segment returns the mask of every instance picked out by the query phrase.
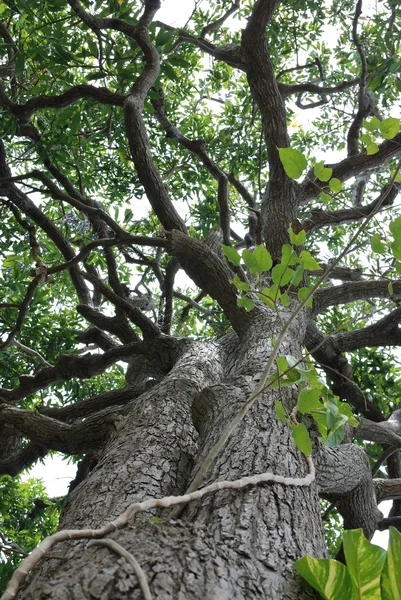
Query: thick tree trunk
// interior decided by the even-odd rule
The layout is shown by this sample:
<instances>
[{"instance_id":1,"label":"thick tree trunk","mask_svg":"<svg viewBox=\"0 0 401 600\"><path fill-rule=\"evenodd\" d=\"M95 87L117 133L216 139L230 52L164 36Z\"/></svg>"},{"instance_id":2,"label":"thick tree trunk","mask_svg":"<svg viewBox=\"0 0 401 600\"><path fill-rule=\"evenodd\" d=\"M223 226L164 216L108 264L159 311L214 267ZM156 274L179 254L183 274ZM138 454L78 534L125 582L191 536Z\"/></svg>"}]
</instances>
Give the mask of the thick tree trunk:
<instances>
[{"instance_id":1,"label":"thick tree trunk","mask_svg":"<svg viewBox=\"0 0 401 600\"><path fill-rule=\"evenodd\" d=\"M258 321L241 344L233 333L215 343L190 343L174 368L160 383L124 408L117 433L108 443L95 466L81 483L72 491L65 502L61 524L62 528L97 528L118 516L132 503L147 498L183 494L206 454L228 422L236 413L253 387L271 348L271 338L281 327L276 314ZM186 507L179 520L169 520L168 512L137 515L130 526L115 533L112 538L134 555L146 573L154 599L296 599L312 597L302 587L292 571L292 563L302 555L325 556L325 551L316 486L298 487L265 484L238 491L221 491ZM62 558L45 558L33 574L28 587L19 595L19 599L95 599L110 600L142 598L137 579L130 565L107 549L96 546L88 547L87 542L73 542L57 546L52 554ZM279 398L288 408L292 406L294 390L287 388L283 390L266 391L234 432L208 474L205 483L268 471L285 476L298 477L306 475L306 463L293 444L289 429L275 418L274 401ZM305 326L299 321L290 331L282 347L282 353L298 356Z\"/></svg>"}]
</instances>

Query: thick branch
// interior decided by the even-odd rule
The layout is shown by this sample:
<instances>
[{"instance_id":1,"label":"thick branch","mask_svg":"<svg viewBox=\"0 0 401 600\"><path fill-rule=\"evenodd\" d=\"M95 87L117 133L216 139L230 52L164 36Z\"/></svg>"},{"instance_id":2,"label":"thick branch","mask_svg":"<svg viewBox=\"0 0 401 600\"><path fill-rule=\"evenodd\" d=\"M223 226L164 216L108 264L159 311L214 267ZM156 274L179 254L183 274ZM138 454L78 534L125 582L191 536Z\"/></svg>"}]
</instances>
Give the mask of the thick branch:
<instances>
[{"instance_id":1,"label":"thick branch","mask_svg":"<svg viewBox=\"0 0 401 600\"><path fill-rule=\"evenodd\" d=\"M43 95L30 98L25 104L19 104L12 102L6 95L3 86L0 81L0 104L16 117L22 122L28 122L33 113L40 109L47 109L51 108L58 109L65 107L83 98L89 98L98 101L99 103L122 107L125 96L111 92L106 88L99 88L89 85L80 85L74 86L62 94L53 96Z\"/></svg>"},{"instance_id":2,"label":"thick branch","mask_svg":"<svg viewBox=\"0 0 401 600\"><path fill-rule=\"evenodd\" d=\"M40 370L34 376L21 376L19 386L13 390L8 390L0 387L0 400L9 403L13 403L29 394L32 394L39 390L47 387L51 384L57 381L68 381L73 378L86 379L102 373L109 367L119 361L127 361L135 355L148 355L153 356L157 351L158 345L155 346L151 343L141 342L138 342L116 347L101 354L93 354L89 353L83 356L63 355L60 356L53 367L46 367ZM168 337L165 344L168 344Z\"/></svg>"},{"instance_id":3,"label":"thick branch","mask_svg":"<svg viewBox=\"0 0 401 600\"><path fill-rule=\"evenodd\" d=\"M401 281L391 281L393 292L391 295L388 288L390 281L383 278L383 280L358 281L354 282L347 282L340 285L315 291L313 302L313 316L322 312L330 306L335 306L352 302L358 300L367 300L373 298L398 298L401 294Z\"/></svg>"},{"instance_id":4,"label":"thick branch","mask_svg":"<svg viewBox=\"0 0 401 600\"><path fill-rule=\"evenodd\" d=\"M233 327L240 337L246 334L253 319L241 308L237 307L237 294L234 286L230 284L232 274L216 254L200 241L186 236L178 231L174 231L169 234L170 248L171 253L177 258L186 272L196 284L218 302L225 312Z\"/></svg>"},{"instance_id":5,"label":"thick branch","mask_svg":"<svg viewBox=\"0 0 401 600\"><path fill-rule=\"evenodd\" d=\"M48 449L35 443L30 442L19 452L7 458L0 461L0 474L5 475L9 475L13 477L19 474L24 469L30 466L40 458L44 458L48 451Z\"/></svg>"},{"instance_id":6,"label":"thick branch","mask_svg":"<svg viewBox=\"0 0 401 600\"><path fill-rule=\"evenodd\" d=\"M286 175L279 156L278 148L284 148L290 146L287 127L285 103L280 93L274 74L274 68L267 50L266 39L266 27L279 3L274 0L258 0L255 4L247 26L243 31L241 48L246 65L246 71L249 84L252 94L259 108L262 121L265 145L267 149L269 166L269 184L262 205L263 236L266 242L267 248L272 255L274 260L280 260L283 243L288 243L288 225L295 216L297 203L294 192L295 188L293 181ZM274 235L270 235L270 231L274 231Z\"/></svg>"},{"instance_id":7,"label":"thick branch","mask_svg":"<svg viewBox=\"0 0 401 600\"><path fill-rule=\"evenodd\" d=\"M401 320L401 308L397 308L372 325L345 333L331 336L335 347L342 352L347 352L366 347L387 346L401 346L401 329L398 327Z\"/></svg>"},{"instance_id":8,"label":"thick branch","mask_svg":"<svg viewBox=\"0 0 401 600\"><path fill-rule=\"evenodd\" d=\"M83 421L75 425L69 425L32 411L21 409L6 405L0 405L0 413L2 421L13 427L15 431L24 434L34 443L48 449L56 450L70 454L85 453L103 447L106 439L112 434L116 427L116 416L115 409L106 409L96 414L90 416Z\"/></svg>"}]
</instances>

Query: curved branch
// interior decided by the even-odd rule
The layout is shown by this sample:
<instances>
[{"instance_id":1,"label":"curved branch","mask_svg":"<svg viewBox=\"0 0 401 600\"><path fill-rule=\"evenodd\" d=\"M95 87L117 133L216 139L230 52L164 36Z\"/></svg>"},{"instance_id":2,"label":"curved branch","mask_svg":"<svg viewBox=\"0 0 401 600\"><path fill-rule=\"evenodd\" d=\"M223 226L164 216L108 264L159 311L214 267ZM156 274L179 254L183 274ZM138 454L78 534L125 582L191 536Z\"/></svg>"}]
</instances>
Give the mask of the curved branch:
<instances>
[{"instance_id":1,"label":"curved branch","mask_svg":"<svg viewBox=\"0 0 401 600\"><path fill-rule=\"evenodd\" d=\"M399 307L392 311L387 315L372 325L346 333L333 335L332 338L334 345L342 352L347 352L365 347L386 346L401 346L401 329L398 327L401 320L401 308Z\"/></svg>"},{"instance_id":2,"label":"curved branch","mask_svg":"<svg viewBox=\"0 0 401 600\"><path fill-rule=\"evenodd\" d=\"M352 302L358 300L367 300L373 298L398 298L401 294L401 281L390 281L394 292L390 294L388 289L390 280L385 279L381 280L377 280L348 282L328 288L317 290L314 295L312 312L314 317L329 307Z\"/></svg>"},{"instance_id":3,"label":"curved branch","mask_svg":"<svg viewBox=\"0 0 401 600\"><path fill-rule=\"evenodd\" d=\"M28 437L33 443L49 449L57 450L69 454L85 453L101 447L116 428L116 421L119 417L114 409L106 409L88 417L83 421L75 425L70 425L32 411L18 408L0 403L0 415L3 422L16 431Z\"/></svg>"},{"instance_id":4,"label":"curved branch","mask_svg":"<svg viewBox=\"0 0 401 600\"><path fill-rule=\"evenodd\" d=\"M40 458L44 458L48 454L48 449L35 443L29 442L21 451L3 460L0 459L0 474L5 475L9 475L13 477L19 474L20 472L34 463Z\"/></svg>"},{"instance_id":5,"label":"curved branch","mask_svg":"<svg viewBox=\"0 0 401 600\"><path fill-rule=\"evenodd\" d=\"M0 81L0 104L6 108L12 114L22 122L28 122L30 118L37 110L50 108L59 109L70 105L79 100L87 98L95 100L100 103L115 106L122 106L125 98L125 96L118 94L112 92L106 88L98 88L91 85L76 85L60 95L42 95L30 98L25 104L18 104L13 102L6 96L3 85Z\"/></svg>"},{"instance_id":6,"label":"curved branch","mask_svg":"<svg viewBox=\"0 0 401 600\"><path fill-rule=\"evenodd\" d=\"M367 171L375 169L401 153L401 132L391 140L387 140L379 145L379 150L376 154L368 155L363 151L347 158L338 163L325 166L333 169L332 177L338 178L343 182L353 177L356 177ZM306 177L304 181L300 184L297 192L299 203L303 204L319 195L328 184L320 181L314 176L313 169Z\"/></svg>"},{"instance_id":7,"label":"curved branch","mask_svg":"<svg viewBox=\"0 0 401 600\"><path fill-rule=\"evenodd\" d=\"M14 203L19 209L40 227L53 242L66 260L71 260L75 255L74 251L69 243L59 230L47 216L31 201L27 195L22 192L12 183L2 183L0 180L0 187L1 191L6 193L10 201ZM84 304L90 304L91 300L89 291L77 267L72 267L70 271L71 278L77 293L79 300ZM4 145L0 139L0 177L7 179L11 178L11 173L6 163Z\"/></svg>"},{"instance_id":8,"label":"curved branch","mask_svg":"<svg viewBox=\"0 0 401 600\"><path fill-rule=\"evenodd\" d=\"M234 286L229 283L232 275L226 266L214 252L208 248L206 244L196 239L187 236L178 231L173 231L168 234L169 244L169 250L178 260L188 275L200 288L204 290L218 302L225 312L233 327L240 337L247 333L251 324L254 320L256 308L254 308L252 320L245 310L237 306L237 294Z\"/></svg>"},{"instance_id":9,"label":"curved branch","mask_svg":"<svg viewBox=\"0 0 401 600\"><path fill-rule=\"evenodd\" d=\"M401 184L395 182L392 184L386 184L383 188L379 196L373 200L370 204L363 206L355 206L351 208L334 211L326 211L321 209L313 210L310 217L302 223L302 227L306 232L311 232L321 227L328 226L332 226L361 220L379 211L386 206L391 206L401 189Z\"/></svg>"},{"instance_id":10,"label":"curved branch","mask_svg":"<svg viewBox=\"0 0 401 600\"><path fill-rule=\"evenodd\" d=\"M89 353L83 356L65 355L60 355L54 366L41 369L33 376L21 376L19 386L13 390L0 388L0 402L13 403L29 394L32 394L41 389L48 387L49 385L58 381L68 381L73 378L86 379L102 373L109 367L119 361L129 361L134 355L148 355L153 356L158 351L158 347L151 343L141 342L135 342L130 344L113 348L101 354L93 354ZM162 345L165 352L168 347L169 343L167 337Z\"/></svg>"}]
</instances>

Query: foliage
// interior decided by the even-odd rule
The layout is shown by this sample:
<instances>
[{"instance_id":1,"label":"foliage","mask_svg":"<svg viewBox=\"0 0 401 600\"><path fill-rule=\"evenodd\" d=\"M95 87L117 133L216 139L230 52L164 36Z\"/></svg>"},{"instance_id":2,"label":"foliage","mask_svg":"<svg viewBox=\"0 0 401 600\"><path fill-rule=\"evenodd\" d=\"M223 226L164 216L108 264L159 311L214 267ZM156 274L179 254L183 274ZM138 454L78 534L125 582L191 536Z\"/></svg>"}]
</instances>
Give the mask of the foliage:
<instances>
[{"instance_id":1,"label":"foliage","mask_svg":"<svg viewBox=\"0 0 401 600\"><path fill-rule=\"evenodd\" d=\"M28 553L45 537L53 533L58 523L59 511L59 503L56 499L48 500L45 487L41 482L33 479L24 479L20 477L0 476L0 529L2 533L0 548L0 592L4 591L7 581L22 558L21 554L18 550Z\"/></svg>"},{"instance_id":2,"label":"foliage","mask_svg":"<svg viewBox=\"0 0 401 600\"><path fill-rule=\"evenodd\" d=\"M321 596L325 600L339 600L345 598L352 600L362 598L370 598L378 600L396 600L400 597L401 591L398 574L401 567L401 535L395 528L391 526L388 552L372 544L364 537L361 529L344 531L343 536L343 544L346 566L336 560L324 559L318 559L307 556L301 558L294 565L296 570Z\"/></svg>"},{"instance_id":3,"label":"foliage","mask_svg":"<svg viewBox=\"0 0 401 600\"><path fill-rule=\"evenodd\" d=\"M54 449L76 457L96 455L119 426L111 422L131 401L162 383L173 372L185 349L196 341L214 349L237 336L238 346L251 362L240 373L258 384L274 350L278 352L260 388L274 396L270 405L276 427L290 427L293 442L304 455L311 456L322 439L331 452L340 451L346 434L358 436L359 418L371 420L388 439L360 439L374 468L401 428L385 430L387 418L399 408L400 384L398 358L401 286L401 219L396 199L401 186L399 105L401 55L400 8L394 0L380 1L374 10L348 0L292 0L288 2L207 0L196 4L183 29L158 20L157 0L6 0L0 3L0 208L1 224L0 249L0 444L2 473L15 473ZM55 526L56 508L51 506L33 520L28 518L33 500L44 495L42 488L3 476L2 532L26 551ZM357 555L374 552L358 533L345 532L349 569L307 559L296 563L318 579L320 566L341 579L343 597L355 593L357 565L351 542L356 540ZM281 332L300 337L298 352L280 350ZM380 475L394 480L399 472L394 454L391 462L380 464ZM336 511L327 536L333 553L340 525ZM247 334L257 328L262 348L246 347ZM17 560L13 556L2 572L3 583ZM386 562L394 560L396 533ZM223 384L231 367L221 366Z\"/></svg>"}]
</instances>

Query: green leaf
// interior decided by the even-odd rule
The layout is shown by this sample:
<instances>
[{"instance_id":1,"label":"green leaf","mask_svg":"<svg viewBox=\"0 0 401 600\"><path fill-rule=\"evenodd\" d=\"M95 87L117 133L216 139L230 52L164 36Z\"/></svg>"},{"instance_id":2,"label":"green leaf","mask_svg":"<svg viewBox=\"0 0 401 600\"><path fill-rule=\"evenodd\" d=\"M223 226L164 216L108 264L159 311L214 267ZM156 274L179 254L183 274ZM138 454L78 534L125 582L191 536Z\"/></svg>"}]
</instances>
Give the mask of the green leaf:
<instances>
[{"instance_id":1,"label":"green leaf","mask_svg":"<svg viewBox=\"0 0 401 600\"><path fill-rule=\"evenodd\" d=\"M286 293L285 293L281 295L280 300L283 306L288 307L290 303L290 298L288 294Z\"/></svg>"},{"instance_id":2,"label":"green leaf","mask_svg":"<svg viewBox=\"0 0 401 600\"><path fill-rule=\"evenodd\" d=\"M244 249L242 253L242 259L247 267L249 268L252 274L257 275L260 271L257 259L248 249Z\"/></svg>"},{"instance_id":3,"label":"green leaf","mask_svg":"<svg viewBox=\"0 0 401 600\"><path fill-rule=\"evenodd\" d=\"M372 544L365 538L361 528L354 530L346 530L343 534L343 546L348 572L350 576L353 589L358 598L365 599L380 600L380 579L386 556L385 550Z\"/></svg>"},{"instance_id":4,"label":"green leaf","mask_svg":"<svg viewBox=\"0 0 401 600\"><path fill-rule=\"evenodd\" d=\"M389 228L395 240L401 242L401 217L398 217L391 222L390 223Z\"/></svg>"},{"instance_id":5,"label":"green leaf","mask_svg":"<svg viewBox=\"0 0 401 600\"><path fill-rule=\"evenodd\" d=\"M338 405L339 413L346 416L347 418L348 423L350 426L355 427L359 426L360 422L359 421L354 415L350 406L347 402L339 402Z\"/></svg>"},{"instance_id":6,"label":"green leaf","mask_svg":"<svg viewBox=\"0 0 401 600\"><path fill-rule=\"evenodd\" d=\"M290 281L295 273L294 270L281 263L274 266L272 270L272 278L273 282L281 286L287 285Z\"/></svg>"},{"instance_id":7,"label":"green leaf","mask_svg":"<svg viewBox=\"0 0 401 600\"><path fill-rule=\"evenodd\" d=\"M309 435L308 431L303 423L299 423L292 431L292 436L295 443L298 448L303 454L307 456L311 455L312 451L312 446Z\"/></svg>"},{"instance_id":8,"label":"green leaf","mask_svg":"<svg viewBox=\"0 0 401 600\"><path fill-rule=\"evenodd\" d=\"M237 304L239 307L243 307L246 311L247 312L251 311L254 307L255 305L252 299L249 298L245 296L242 297L238 298L237 299Z\"/></svg>"},{"instance_id":9,"label":"green leaf","mask_svg":"<svg viewBox=\"0 0 401 600\"><path fill-rule=\"evenodd\" d=\"M396 118L387 118L380 122L379 128L381 133L385 139L393 139L400 129L400 120Z\"/></svg>"},{"instance_id":10,"label":"green leaf","mask_svg":"<svg viewBox=\"0 0 401 600\"><path fill-rule=\"evenodd\" d=\"M307 250L303 250L299 255L299 259L302 263L305 269L311 271L322 270L322 269L317 262L311 255Z\"/></svg>"},{"instance_id":11,"label":"green leaf","mask_svg":"<svg viewBox=\"0 0 401 600\"><path fill-rule=\"evenodd\" d=\"M334 430L330 430L330 431L326 438L325 443L328 447L334 447L338 445L343 441L345 433L345 430L343 426L339 426Z\"/></svg>"},{"instance_id":12,"label":"green leaf","mask_svg":"<svg viewBox=\"0 0 401 600\"><path fill-rule=\"evenodd\" d=\"M397 260L401 261L401 242L393 242L390 244L390 248L394 256Z\"/></svg>"},{"instance_id":13,"label":"green leaf","mask_svg":"<svg viewBox=\"0 0 401 600\"><path fill-rule=\"evenodd\" d=\"M401 570L401 535L395 527L390 527L389 532L389 542L387 554L381 577L381 584L382 600L401 600L401 580L400 576Z\"/></svg>"},{"instance_id":14,"label":"green leaf","mask_svg":"<svg viewBox=\"0 0 401 600\"><path fill-rule=\"evenodd\" d=\"M363 126L369 131L373 132L379 129L381 121L376 117L374 116L369 120L363 120Z\"/></svg>"},{"instance_id":15,"label":"green leaf","mask_svg":"<svg viewBox=\"0 0 401 600\"><path fill-rule=\"evenodd\" d=\"M294 286L297 287L301 282L303 278L304 272L305 269L304 264L300 264L295 271L290 283Z\"/></svg>"},{"instance_id":16,"label":"green leaf","mask_svg":"<svg viewBox=\"0 0 401 600\"><path fill-rule=\"evenodd\" d=\"M331 191L334 192L340 192L342 189L342 183L339 179L335 178L332 178L329 182L329 186Z\"/></svg>"},{"instance_id":17,"label":"green leaf","mask_svg":"<svg viewBox=\"0 0 401 600\"><path fill-rule=\"evenodd\" d=\"M298 291L297 295L299 300L302 302L308 295L310 293L310 289L306 287L301 287ZM312 296L307 300L306 305L308 307L312 307L313 303L313 301Z\"/></svg>"},{"instance_id":18,"label":"green leaf","mask_svg":"<svg viewBox=\"0 0 401 600\"><path fill-rule=\"evenodd\" d=\"M238 275L235 275L232 280L232 282L238 290L243 291L248 291L250 288L249 284L241 280L240 279Z\"/></svg>"},{"instance_id":19,"label":"green leaf","mask_svg":"<svg viewBox=\"0 0 401 600\"><path fill-rule=\"evenodd\" d=\"M297 254L294 251L291 245L287 244L284 244L282 248L282 254L281 263L289 266L297 264L299 261Z\"/></svg>"},{"instance_id":20,"label":"green leaf","mask_svg":"<svg viewBox=\"0 0 401 600\"><path fill-rule=\"evenodd\" d=\"M370 244L373 251L380 254L384 254L386 249L386 248L385 244L381 241L380 234L376 234L370 237Z\"/></svg>"},{"instance_id":21,"label":"green leaf","mask_svg":"<svg viewBox=\"0 0 401 600\"><path fill-rule=\"evenodd\" d=\"M317 389L311 389L305 388L300 391L298 399L297 407L299 411L303 414L312 412L314 410L319 410L323 408L323 406L319 399L320 397L320 391Z\"/></svg>"},{"instance_id":22,"label":"green leaf","mask_svg":"<svg viewBox=\"0 0 401 600\"><path fill-rule=\"evenodd\" d=\"M306 233L304 229L302 229L299 233L295 234L293 230L291 224L288 230L292 244L297 245L302 245L305 243L306 237Z\"/></svg>"},{"instance_id":23,"label":"green leaf","mask_svg":"<svg viewBox=\"0 0 401 600\"><path fill-rule=\"evenodd\" d=\"M324 202L326 203L331 201L332 199L332 197L328 194L323 192L319 195L319 199Z\"/></svg>"},{"instance_id":24,"label":"green leaf","mask_svg":"<svg viewBox=\"0 0 401 600\"><path fill-rule=\"evenodd\" d=\"M308 554L294 563L294 568L309 584L314 589L322 596L324 600L357 600L352 590L351 579L345 566L341 563L335 560L311 558Z\"/></svg>"},{"instance_id":25,"label":"green leaf","mask_svg":"<svg viewBox=\"0 0 401 600\"><path fill-rule=\"evenodd\" d=\"M389 282L388 287L388 292L391 297L394 294L393 285L391 282Z\"/></svg>"},{"instance_id":26,"label":"green leaf","mask_svg":"<svg viewBox=\"0 0 401 600\"><path fill-rule=\"evenodd\" d=\"M325 182L329 181L331 177L333 172L332 168L324 167L324 161L322 161L318 163L317 162L314 168L314 173L315 175L320 181Z\"/></svg>"},{"instance_id":27,"label":"green leaf","mask_svg":"<svg viewBox=\"0 0 401 600\"><path fill-rule=\"evenodd\" d=\"M284 424L286 424L287 420L287 416L284 408L282 402L276 401L275 404L275 414L276 418L282 422Z\"/></svg>"},{"instance_id":28,"label":"green leaf","mask_svg":"<svg viewBox=\"0 0 401 600\"><path fill-rule=\"evenodd\" d=\"M279 154L280 159L283 165L285 171L288 176L293 179L297 179L301 176L307 165L307 161L304 155L298 150L290 148L278 148Z\"/></svg>"},{"instance_id":29,"label":"green leaf","mask_svg":"<svg viewBox=\"0 0 401 600\"><path fill-rule=\"evenodd\" d=\"M338 402L334 396L330 395L329 394L327 401L326 414L326 418L327 426L329 429L333 427L336 421L339 410L338 407Z\"/></svg>"},{"instance_id":30,"label":"green leaf","mask_svg":"<svg viewBox=\"0 0 401 600\"><path fill-rule=\"evenodd\" d=\"M235 248L222 244L221 245L224 254L227 258L233 265L238 266L240 265L241 258L239 254Z\"/></svg>"},{"instance_id":31,"label":"green leaf","mask_svg":"<svg viewBox=\"0 0 401 600\"><path fill-rule=\"evenodd\" d=\"M258 245L253 252L253 257L256 259L259 270L259 272L268 271L271 269L273 264L272 257L263 244Z\"/></svg>"},{"instance_id":32,"label":"green leaf","mask_svg":"<svg viewBox=\"0 0 401 600\"><path fill-rule=\"evenodd\" d=\"M369 143L368 145L367 143L366 149L367 155L372 155L377 153L378 151L379 153L379 146L375 143Z\"/></svg>"}]
</instances>

